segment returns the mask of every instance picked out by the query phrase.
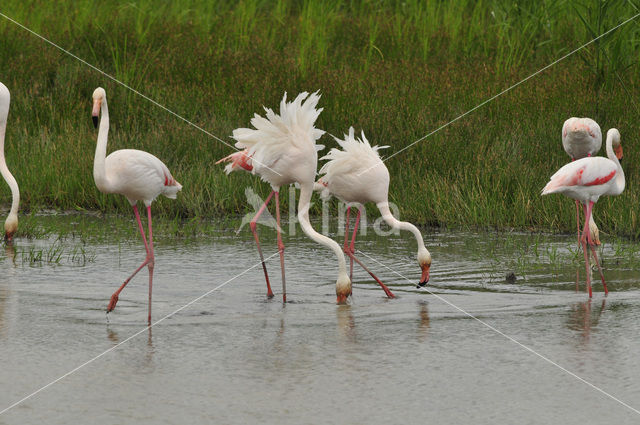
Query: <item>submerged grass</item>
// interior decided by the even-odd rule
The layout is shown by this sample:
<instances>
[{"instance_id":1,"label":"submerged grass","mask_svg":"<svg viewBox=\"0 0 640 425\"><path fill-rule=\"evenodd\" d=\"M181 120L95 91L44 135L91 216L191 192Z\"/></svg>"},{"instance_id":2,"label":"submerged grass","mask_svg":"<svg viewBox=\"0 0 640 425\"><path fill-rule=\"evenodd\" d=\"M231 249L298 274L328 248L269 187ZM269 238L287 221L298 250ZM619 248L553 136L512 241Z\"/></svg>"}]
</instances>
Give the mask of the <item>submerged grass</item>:
<instances>
[{"instance_id":1,"label":"submerged grass","mask_svg":"<svg viewBox=\"0 0 640 425\"><path fill-rule=\"evenodd\" d=\"M245 0L238 2L194 0L164 1L66 0L57 2L3 1L0 10L226 141L234 128L248 125L250 117L264 106L276 107L284 92L322 91L320 128L341 135L351 125L363 130L374 144L390 145L387 156L436 129L552 61L637 13L631 2L609 0L591 3L571 1L510 2L505 0L457 1L269 1ZM594 213L603 232L639 238L637 219L640 193L634 182L638 180L640 154L634 143L639 130L635 100L640 93L637 62L640 49L640 28L635 20L559 64L386 162L392 177L390 197L400 208L401 217L424 225L573 230L574 204L562 196L538 196L549 176L568 160L559 143L562 121L571 116L592 116L605 129L617 126L624 140L627 189L620 197L601 199ZM96 135L90 122L90 94L99 84L107 89L111 116L109 151L127 147L150 151L164 161L184 187L177 200L159 199L153 209L172 232L195 236L211 216L246 213L245 187L265 195L270 189L251 175L227 175L213 163L230 149L0 17L0 78L13 93L6 140L7 163L20 184L23 211L46 209L131 213L124 197L100 194L93 183L92 166ZM23 235L36 230L23 218L20 229ZM6 185L0 185L0 203L10 200ZM330 148L335 144L327 137L320 140Z\"/></svg>"}]
</instances>

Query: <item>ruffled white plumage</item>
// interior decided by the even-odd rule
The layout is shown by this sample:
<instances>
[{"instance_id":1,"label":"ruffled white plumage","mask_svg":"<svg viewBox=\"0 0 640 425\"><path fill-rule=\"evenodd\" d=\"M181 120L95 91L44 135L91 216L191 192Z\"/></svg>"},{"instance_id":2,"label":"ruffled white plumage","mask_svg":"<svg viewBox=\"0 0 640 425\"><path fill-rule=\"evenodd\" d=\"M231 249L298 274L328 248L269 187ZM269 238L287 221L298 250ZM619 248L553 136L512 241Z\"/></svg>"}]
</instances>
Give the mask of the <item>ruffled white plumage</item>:
<instances>
[{"instance_id":1,"label":"ruffled white plumage","mask_svg":"<svg viewBox=\"0 0 640 425\"><path fill-rule=\"evenodd\" d=\"M346 202L358 202L362 203L371 202L382 202L387 200L389 181L390 180L388 170L381 159L378 151L389 146L372 146L366 138L363 131L360 138L356 138L354 128L350 127L348 135L344 135L344 140L336 138L335 139L342 149L332 148L321 160L329 160L320 168L321 181L325 186L321 191L321 196L326 199L333 195Z\"/></svg>"},{"instance_id":2,"label":"ruffled white plumage","mask_svg":"<svg viewBox=\"0 0 640 425\"><path fill-rule=\"evenodd\" d=\"M237 141L235 146L246 150L246 154L250 157L249 163L253 168L251 172L260 176L263 180L268 182L275 188L298 181L304 181L309 179L309 174L313 173L311 179L315 174L317 159L317 151L324 147L315 143L325 132L314 127L315 122L323 108L316 108L320 97L317 91L310 95L304 91L291 102L287 102L285 94L280 104L280 114L275 113L271 108L265 108L265 117L255 114L251 121L252 128L240 128L233 131L232 137ZM224 169L228 172L238 168L230 164Z\"/></svg>"}]
</instances>

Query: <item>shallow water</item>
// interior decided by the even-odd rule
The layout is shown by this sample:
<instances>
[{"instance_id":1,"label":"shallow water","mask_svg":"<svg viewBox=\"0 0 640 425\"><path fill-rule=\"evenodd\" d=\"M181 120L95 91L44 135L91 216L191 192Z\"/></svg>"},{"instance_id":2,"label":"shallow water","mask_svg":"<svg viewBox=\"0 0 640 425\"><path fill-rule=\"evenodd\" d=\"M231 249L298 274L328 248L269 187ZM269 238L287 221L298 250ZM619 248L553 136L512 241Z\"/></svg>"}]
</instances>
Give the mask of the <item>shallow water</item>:
<instances>
[{"instance_id":1,"label":"shallow water","mask_svg":"<svg viewBox=\"0 0 640 425\"><path fill-rule=\"evenodd\" d=\"M282 305L278 255L267 261L276 297L268 300L255 246L248 228L236 236L231 228L187 242L157 235L152 319L159 320L207 293L211 293L145 331L147 308L147 273L144 269L122 293L116 310L107 317L104 310L112 292L144 257L142 244L134 238L112 242L74 238L18 239L14 250L1 251L0 312L0 411L109 349L117 347L1 415L0 424L139 423L276 423L280 424L333 423L402 424L447 423L564 423L638 423L640 415L557 367L561 366L635 409L640 409L640 341L637 324L640 320L640 275L634 259L637 247L631 243L607 244L601 252L611 293L605 298L595 272L594 298L589 302L582 281L576 292L576 272L585 273L574 251L575 235L550 235L425 232L425 241L434 257L429 292L415 287L419 274L411 235L359 237L360 257L398 296L390 301L366 274L355 268L353 302L346 306L335 306L335 262L330 253L300 235L285 237L288 304ZM274 232L260 227L266 257L276 253ZM36 260L38 251L50 252L53 245L63 250L57 261ZM513 270L518 280L509 284L504 276ZM548 362L519 343L547 358Z\"/></svg>"}]
</instances>

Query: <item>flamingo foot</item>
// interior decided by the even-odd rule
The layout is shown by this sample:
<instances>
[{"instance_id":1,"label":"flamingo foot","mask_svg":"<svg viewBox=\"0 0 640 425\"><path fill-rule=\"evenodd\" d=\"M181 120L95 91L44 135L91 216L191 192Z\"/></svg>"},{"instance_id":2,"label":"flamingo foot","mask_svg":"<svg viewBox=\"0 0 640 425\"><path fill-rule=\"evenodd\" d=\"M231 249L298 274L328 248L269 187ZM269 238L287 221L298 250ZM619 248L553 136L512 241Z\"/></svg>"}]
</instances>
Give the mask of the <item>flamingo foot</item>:
<instances>
[{"instance_id":1,"label":"flamingo foot","mask_svg":"<svg viewBox=\"0 0 640 425\"><path fill-rule=\"evenodd\" d=\"M107 308L107 313L113 311L118 301L118 293L114 293L111 298Z\"/></svg>"}]
</instances>

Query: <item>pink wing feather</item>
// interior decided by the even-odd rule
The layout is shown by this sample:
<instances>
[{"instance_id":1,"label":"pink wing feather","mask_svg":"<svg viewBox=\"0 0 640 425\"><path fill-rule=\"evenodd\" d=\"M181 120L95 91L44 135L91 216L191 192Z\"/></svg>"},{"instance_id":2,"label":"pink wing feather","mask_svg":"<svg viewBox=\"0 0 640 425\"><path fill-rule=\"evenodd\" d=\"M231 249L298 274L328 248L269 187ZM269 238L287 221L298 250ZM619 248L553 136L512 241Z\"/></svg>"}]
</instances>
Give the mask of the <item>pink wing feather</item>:
<instances>
[{"instance_id":1,"label":"pink wing feather","mask_svg":"<svg viewBox=\"0 0 640 425\"><path fill-rule=\"evenodd\" d=\"M553 175L548 183L543 190L542 194L553 193L559 191L567 187L577 187L596 186L605 184L613 179L617 172L617 165L612 161L603 157L590 157L578 160L565 165Z\"/></svg>"}]
</instances>

